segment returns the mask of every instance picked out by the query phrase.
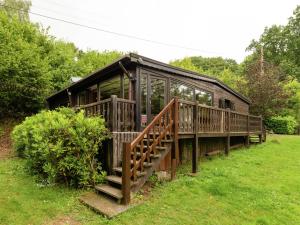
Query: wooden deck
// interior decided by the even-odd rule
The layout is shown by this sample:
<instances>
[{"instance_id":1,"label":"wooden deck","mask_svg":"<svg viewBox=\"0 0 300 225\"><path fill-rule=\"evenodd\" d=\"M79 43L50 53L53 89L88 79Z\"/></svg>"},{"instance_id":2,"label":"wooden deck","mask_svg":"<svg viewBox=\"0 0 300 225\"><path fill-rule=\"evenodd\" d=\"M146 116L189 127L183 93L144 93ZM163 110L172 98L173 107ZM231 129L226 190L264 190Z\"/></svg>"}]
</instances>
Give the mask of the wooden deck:
<instances>
[{"instance_id":1,"label":"wooden deck","mask_svg":"<svg viewBox=\"0 0 300 225\"><path fill-rule=\"evenodd\" d=\"M108 195L120 201L124 204L129 204L131 193L137 192L160 164L165 159L167 155L171 155L171 177L174 178L177 165L179 164L179 138L191 138L193 143L192 158L192 173L198 172L198 152L199 138L204 137L224 137L225 149L225 154L228 155L230 148L230 137L241 136L246 137L246 145L249 145L250 135L257 134L260 142L262 141L263 127L262 117L241 113L234 111L221 109L179 99L175 97L164 107L142 131L136 128L137 121L140 121L135 110L135 102L111 96L112 98L80 107L80 109L84 109L87 116L103 116L107 123L107 125L114 135L113 142L116 149L112 151L119 159L115 160L114 168L115 174L107 177L108 184L101 185L95 189L103 195Z\"/></svg>"}]
</instances>

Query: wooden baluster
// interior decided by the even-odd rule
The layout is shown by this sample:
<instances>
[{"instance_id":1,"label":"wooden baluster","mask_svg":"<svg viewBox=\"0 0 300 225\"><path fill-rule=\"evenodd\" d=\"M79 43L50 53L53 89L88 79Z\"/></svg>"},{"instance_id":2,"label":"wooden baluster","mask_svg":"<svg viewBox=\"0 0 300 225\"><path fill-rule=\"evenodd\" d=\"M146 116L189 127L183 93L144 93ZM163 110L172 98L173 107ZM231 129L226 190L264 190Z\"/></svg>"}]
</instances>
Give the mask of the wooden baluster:
<instances>
[{"instance_id":1,"label":"wooden baluster","mask_svg":"<svg viewBox=\"0 0 300 225\"><path fill-rule=\"evenodd\" d=\"M130 168L131 152L131 148L130 143L123 143L123 150L122 169L122 193L123 197L122 199L122 203L126 205L129 204L130 200L130 191L131 175Z\"/></svg>"},{"instance_id":2,"label":"wooden baluster","mask_svg":"<svg viewBox=\"0 0 300 225\"><path fill-rule=\"evenodd\" d=\"M195 131L194 135L195 135L193 143L192 162L192 173L197 173L198 169L198 136L197 127L198 123L196 122L194 122L196 127L195 126ZM193 120L196 121L198 121L198 106L197 102L195 102L194 111L194 116Z\"/></svg>"},{"instance_id":3,"label":"wooden baluster","mask_svg":"<svg viewBox=\"0 0 300 225\"><path fill-rule=\"evenodd\" d=\"M230 109L227 109L228 120L227 121L227 130L228 128L226 140L225 150L225 154L228 155L229 155L230 145L230 140L231 124L230 126L231 122L231 114Z\"/></svg>"},{"instance_id":4,"label":"wooden baluster","mask_svg":"<svg viewBox=\"0 0 300 225\"><path fill-rule=\"evenodd\" d=\"M144 159L144 140L143 138L141 142L140 153L141 158L140 161L141 161L140 164L141 167L140 171L143 172L144 170L144 165L143 164L145 160Z\"/></svg>"},{"instance_id":5,"label":"wooden baluster","mask_svg":"<svg viewBox=\"0 0 300 225\"><path fill-rule=\"evenodd\" d=\"M137 177L137 172L138 166L136 160L137 162L136 157L137 159L137 154L136 147L134 147L133 150L133 180L136 181Z\"/></svg>"}]
</instances>

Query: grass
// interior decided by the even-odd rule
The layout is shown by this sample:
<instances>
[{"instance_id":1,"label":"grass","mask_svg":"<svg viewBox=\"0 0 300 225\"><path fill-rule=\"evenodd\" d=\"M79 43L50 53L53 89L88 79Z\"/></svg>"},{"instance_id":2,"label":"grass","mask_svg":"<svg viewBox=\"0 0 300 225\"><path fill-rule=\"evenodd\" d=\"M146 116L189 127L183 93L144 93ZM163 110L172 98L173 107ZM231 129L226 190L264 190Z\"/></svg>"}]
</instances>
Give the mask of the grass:
<instances>
[{"instance_id":1,"label":"grass","mask_svg":"<svg viewBox=\"0 0 300 225\"><path fill-rule=\"evenodd\" d=\"M200 166L201 171L195 178L185 175L190 171L191 165L182 166L179 170L177 180L161 184L152 190L150 199L145 200L144 204L131 209L112 220L107 219L94 213L78 202L77 198L83 192L60 187L43 187L36 183L33 178L25 173L23 167L24 162L19 159L8 159L0 162L0 224L46 224L57 217L66 215L83 224L208 224L216 225L249 224L267 225L272 224L300 224L300 136L279 136L275 135L268 138L268 142L261 145L253 146L249 149L232 150L229 157L215 157L214 159L201 161Z\"/></svg>"}]
</instances>

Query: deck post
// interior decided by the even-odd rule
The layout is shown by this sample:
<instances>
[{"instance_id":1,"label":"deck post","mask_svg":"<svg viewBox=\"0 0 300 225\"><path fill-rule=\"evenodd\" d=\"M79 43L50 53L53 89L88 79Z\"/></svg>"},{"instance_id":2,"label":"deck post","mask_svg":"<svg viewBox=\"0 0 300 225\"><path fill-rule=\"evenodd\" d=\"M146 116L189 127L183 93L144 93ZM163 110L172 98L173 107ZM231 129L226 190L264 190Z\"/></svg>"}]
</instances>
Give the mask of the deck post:
<instances>
[{"instance_id":1,"label":"deck post","mask_svg":"<svg viewBox=\"0 0 300 225\"><path fill-rule=\"evenodd\" d=\"M227 122L227 134L225 148L225 155L227 156L229 155L230 147L230 140L231 124L231 114L230 109L227 109L227 117L228 115Z\"/></svg>"},{"instance_id":2,"label":"deck post","mask_svg":"<svg viewBox=\"0 0 300 225\"><path fill-rule=\"evenodd\" d=\"M260 130L259 139L259 143L262 144L262 138L263 128L262 119L262 115L260 115Z\"/></svg>"},{"instance_id":3,"label":"deck post","mask_svg":"<svg viewBox=\"0 0 300 225\"><path fill-rule=\"evenodd\" d=\"M111 117L111 122L112 132L118 131L117 130L117 121L118 123L117 118L117 97L116 95L112 95L111 98L111 111L110 109Z\"/></svg>"},{"instance_id":4,"label":"deck post","mask_svg":"<svg viewBox=\"0 0 300 225\"><path fill-rule=\"evenodd\" d=\"M178 120L179 114L179 110L178 97L175 97L174 106L174 137L175 151L176 165L180 164L179 163L179 141L178 143L179 139L178 137L179 127L178 129L179 123L179 118Z\"/></svg>"},{"instance_id":5,"label":"deck post","mask_svg":"<svg viewBox=\"0 0 300 225\"><path fill-rule=\"evenodd\" d=\"M123 143L123 147L122 172L122 196L123 194L122 204L127 205L129 204L130 200L130 185L131 181L130 176L130 162L131 156L130 147L130 143Z\"/></svg>"},{"instance_id":6,"label":"deck post","mask_svg":"<svg viewBox=\"0 0 300 225\"><path fill-rule=\"evenodd\" d=\"M197 173L198 171L198 105L196 101L195 102L193 115L194 133L195 137L194 138L193 144L192 161L192 173Z\"/></svg>"},{"instance_id":7,"label":"deck post","mask_svg":"<svg viewBox=\"0 0 300 225\"><path fill-rule=\"evenodd\" d=\"M249 115L247 115L247 130L246 143L246 147L249 148L250 139L250 135L249 120Z\"/></svg>"},{"instance_id":8,"label":"deck post","mask_svg":"<svg viewBox=\"0 0 300 225\"><path fill-rule=\"evenodd\" d=\"M179 159L178 136L178 99L176 96L174 99L174 109L173 114L174 112L173 118L174 122L173 120L174 131L173 129L174 134L173 138L174 138L172 146L171 157L171 177L172 181L175 177L176 175L176 168L179 163Z\"/></svg>"}]
</instances>

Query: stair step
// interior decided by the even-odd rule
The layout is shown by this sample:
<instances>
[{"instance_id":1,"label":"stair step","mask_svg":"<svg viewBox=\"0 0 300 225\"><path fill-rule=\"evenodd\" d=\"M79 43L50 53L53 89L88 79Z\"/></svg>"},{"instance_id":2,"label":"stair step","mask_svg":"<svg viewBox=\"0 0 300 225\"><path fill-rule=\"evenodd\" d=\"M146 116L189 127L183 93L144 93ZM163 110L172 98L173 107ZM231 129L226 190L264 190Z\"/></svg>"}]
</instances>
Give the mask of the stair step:
<instances>
[{"instance_id":1,"label":"stair step","mask_svg":"<svg viewBox=\"0 0 300 225\"><path fill-rule=\"evenodd\" d=\"M153 158L158 158L162 155L158 154L150 154L150 157ZM138 152L135 154L139 157L142 155L140 154L142 153ZM133 151L132 154L133 156ZM144 152L144 154L145 154L145 153Z\"/></svg>"},{"instance_id":2,"label":"stair step","mask_svg":"<svg viewBox=\"0 0 300 225\"><path fill-rule=\"evenodd\" d=\"M116 172L122 173L122 167L115 167L113 170ZM137 175L137 177L141 177L146 175L146 172L139 172L138 170Z\"/></svg>"},{"instance_id":3,"label":"stair step","mask_svg":"<svg viewBox=\"0 0 300 225\"><path fill-rule=\"evenodd\" d=\"M94 192L88 192L81 196L80 196L79 200L84 204L91 208L97 212L106 216L109 218L112 218L123 212L124 212L132 207L132 205L122 205L110 198L103 195L100 195Z\"/></svg>"},{"instance_id":4,"label":"stair step","mask_svg":"<svg viewBox=\"0 0 300 225\"><path fill-rule=\"evenodd\" d=\"M123 198L123 196L121 190L113 187L109 185L105 184L100 184L102 185L96 185L95 188L97 191L102 192L115 198L119 200Z\"/></svg>"},{"instance_id":5,"label":"stair step","mask_svg":"<svg viewBox=\"0 0 300 225\"><path fill-rule=\"evenodd\" d=\"M145 167L150 167L154 164L152 163L144 162L143 165ZM133 160L131 160L131 164L133 164Z\"/></svg>"},{"instance_id":6,"label":"stair step","mask_svg":"<svg viewBox=\"0 0 300 225\"><path fill-rule=\"evenodd\" d=\"M113 175L109 175L111 176L107 176L105 179L110 182L116 183L117 184L122 185L122 177ZM132 186L137 183L131 181L131 186Z\"/></svg>"},{"instance_id":7,"label":"stair step","mask_svg":"<svg viewBox=\"0 0 300 225\"><path fill-rule=\"evenodd\" d=\"M106 178L106 180L114 183L119 184L121 185L122 183L122 177L111 175L110 176L106 176L105 180Z\"/></svg>"},{"instance_id":8,"label":"stair step","mask_svg":"<svg viewBox=\"0 0 300 225\"><path fill-rule=\"evenodd\" d=\"M159 150L165 150L168 148L166 147L160 146L156 146L156 149ZM138 148L142 147L140 146L142 145L137 145ZM145 144L144 149L147 149L147 147Z\"/></svg>"},{"instance_id":9,"label":"stair step","mask_svg":"<svg viewBox=\"0 0 300 225\"><path fill-rule=\"evenodd\" d=\"M164 139L162 140L161 141L161 142L168 143L172 143L173 141L173 139ZM152 143L154 139L149 139L150 143L151 141ZM144 140L146 143L148 140L148 139L145 139Z\"/></svg>"}]
</instances>

